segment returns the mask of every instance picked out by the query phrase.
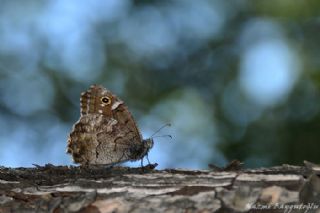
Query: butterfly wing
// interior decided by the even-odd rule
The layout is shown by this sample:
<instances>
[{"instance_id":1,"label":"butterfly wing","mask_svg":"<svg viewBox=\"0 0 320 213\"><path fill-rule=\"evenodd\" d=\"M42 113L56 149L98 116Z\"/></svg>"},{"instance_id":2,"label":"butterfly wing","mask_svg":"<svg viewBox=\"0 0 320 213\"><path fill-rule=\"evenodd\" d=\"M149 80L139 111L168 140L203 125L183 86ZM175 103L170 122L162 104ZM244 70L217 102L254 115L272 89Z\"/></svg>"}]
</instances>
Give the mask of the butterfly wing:
<instances>
[{"instance_id":1,"label":"butterfly wing","mask_svg":"<svg viewBox=\"0 0 320 213\"><path fill-rule=\"evenodd\" d=\"M133 145L132 141L137 141L137 136L130 129L120 124L113 118L107 119L96 113L95 115L83 115L80 119L74 126L68 140L68 151L73 157L74 162L82 164L110 164L123 162L132 160L138 151L143 148L142 143L137 145Z\"/></svg>"},{"instance_id":2,"label":"butterfly wing","mask_svg":"<svg viewBox=\"0 0 320 213\"><path fill-rule=\"evenodd\" d=\"M113 123L112 129L105 129L101 131L97 134L97 139L98 143L97 150L97 162L110 162L112 163L123 162L131 160L136 160L135 157L137 153L143 152L144 147L136 133L136 132L132 131L128 126L122 124L116 120L113 120L114 124Z\"/></svg>"},{"instance_id":3,"label":"butterfly wing","mask_svg":"<svg viewBox=\"0 0 320 213\"><path fill-rule=\"evenodd\" d=\"M140 133L135 123L131 114L123 102L109 91L101 86L92 85L89 90L81 94L80 102L81 116L79 120L74 126L68 140L68 147L67 152L72 154L73 158L76 163L87 164L110 164L124 162L130 160L137 160L144 156L147 151L145 147Z\"/></svg>"}]
</instances>

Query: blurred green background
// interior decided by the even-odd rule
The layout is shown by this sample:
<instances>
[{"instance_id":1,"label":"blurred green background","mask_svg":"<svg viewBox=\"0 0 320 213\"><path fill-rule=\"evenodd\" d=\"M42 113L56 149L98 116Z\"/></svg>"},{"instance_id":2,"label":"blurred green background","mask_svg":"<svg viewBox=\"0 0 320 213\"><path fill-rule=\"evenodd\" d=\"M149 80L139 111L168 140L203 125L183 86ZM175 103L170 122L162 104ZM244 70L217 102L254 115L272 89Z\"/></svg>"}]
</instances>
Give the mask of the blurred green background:
<instances>
[{"instance_id":1,"label":"blurred green background","mask_svg":"<svg viewBox=\"0 0 320 213\"><path fill-rule=\"evenodd\" d=\"M270 166L286 163L301 164L303 160L320 162L320 125L319 98L320 76L320 1L265 0L257 1L233 0L184 0L140 1L118 0L66 1L60 0L23 2L15 0L0 0L0 166L30 166L34 163L72 164L71 158L65 152L67 135L79 117L79 94L95 83L102 84L124 100L135 117L144 137L149 137L164 124L171 123L172 127L163 129L158 135L170 134L174 138L160 137L155 138L155 145L149 155L150 162L157 162L160 168L176 167L193 168L207 168L208 163L222 165L233 159L244 161L247 167Z\"/></svg>"}]
</instances>

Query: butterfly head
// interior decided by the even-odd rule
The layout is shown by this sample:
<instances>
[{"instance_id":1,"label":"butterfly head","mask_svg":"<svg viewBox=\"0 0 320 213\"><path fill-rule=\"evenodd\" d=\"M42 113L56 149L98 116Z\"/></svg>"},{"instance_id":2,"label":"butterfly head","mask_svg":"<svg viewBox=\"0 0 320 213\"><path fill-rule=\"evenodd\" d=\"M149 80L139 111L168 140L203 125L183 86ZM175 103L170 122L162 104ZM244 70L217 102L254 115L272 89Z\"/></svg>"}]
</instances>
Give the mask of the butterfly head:
<instances>
[{"instance_id":1,"label":"butterfly head","mask_svg":"<svg viewBox=\"0 0 320 213\"><path fill-rule=\"evenodd\" d=\"M114 95L108 90L101 86L97 85L92 85L87 91L81 94L80 102L81 114L81 115L92 114L100 114L108 116L112 116L112 111L124 103Z\"/></svg>"},{"instance_id":2,"label":"butterfly head","mask_svg":"<svg viewBox=\"0 0 320 213\"><path fill-rule=\"evenodd\" d=\"M153 146L154 144L153 138L150 138L143 140L145 149L147 153Z\"/></svg>"},{"instance_id":3,"label":"butterfly head","mask_svg":"<svg viewBox=\"0 0 320 213\"><path fill-rule=\"evenodd\" d=\"M142 152L138 154L139 155L135 158L139 159L143 158L143 157L148 155L148 153L153 146L154 143L152 138L147 138L149 139L144 139L142 145L143 143L143 149L141 150Z\"/></svg>"}]
</instances>

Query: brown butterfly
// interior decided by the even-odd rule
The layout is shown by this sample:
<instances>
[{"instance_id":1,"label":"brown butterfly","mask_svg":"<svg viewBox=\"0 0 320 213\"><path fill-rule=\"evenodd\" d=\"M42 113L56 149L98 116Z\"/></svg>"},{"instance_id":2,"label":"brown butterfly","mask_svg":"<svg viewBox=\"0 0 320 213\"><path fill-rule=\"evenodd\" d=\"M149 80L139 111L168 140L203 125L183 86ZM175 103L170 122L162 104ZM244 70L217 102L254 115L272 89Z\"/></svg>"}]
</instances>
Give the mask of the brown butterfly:
<instances>
[{"instance_id":1,"label":"brown butterfly","mask_svg":"<svg viewBox=\"0 0 320 213\"><path fill-rule=\"evenodd\" d=\"M94 164L113 164L142 159L147 155L149 151L153 146L153 142L152 138L144 140L130 112L122 100L121 100L108 90L101 86L97 85L92 85L89 90L81 94L80 105L81 115L79 121L75 123L68 139L67 153L71 154L75 163L79 163L83 165Z\"/></svg>"}]
</instances>

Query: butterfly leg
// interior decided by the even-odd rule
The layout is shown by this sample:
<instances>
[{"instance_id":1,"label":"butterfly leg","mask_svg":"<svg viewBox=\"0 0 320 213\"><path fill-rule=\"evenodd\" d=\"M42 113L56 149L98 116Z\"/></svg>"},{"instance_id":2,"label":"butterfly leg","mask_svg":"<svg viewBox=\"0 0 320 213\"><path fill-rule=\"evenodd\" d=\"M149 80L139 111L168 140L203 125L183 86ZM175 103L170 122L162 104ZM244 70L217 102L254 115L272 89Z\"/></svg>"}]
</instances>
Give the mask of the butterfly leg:
<instances>
[{"instance_id":1,"label":"butterfly leg","mask_svg":"<svg viewBox=\"0 0 320 213\"><path fill-rule=\"evenodd\" d=\"M141 168L143 168L143 157L140 162L141 162Z\"/></svg>"},{"instance_id":2,"label":"butterfly leg","mask_svg":"<svg viewBox=\"0 0 320 213\"><path fill-rule=\"evenodd\" d=\"M148 164L151 164L148 157L148 154L146 154L146 158L148 162Z\"/></svg>"}]
</instances>

